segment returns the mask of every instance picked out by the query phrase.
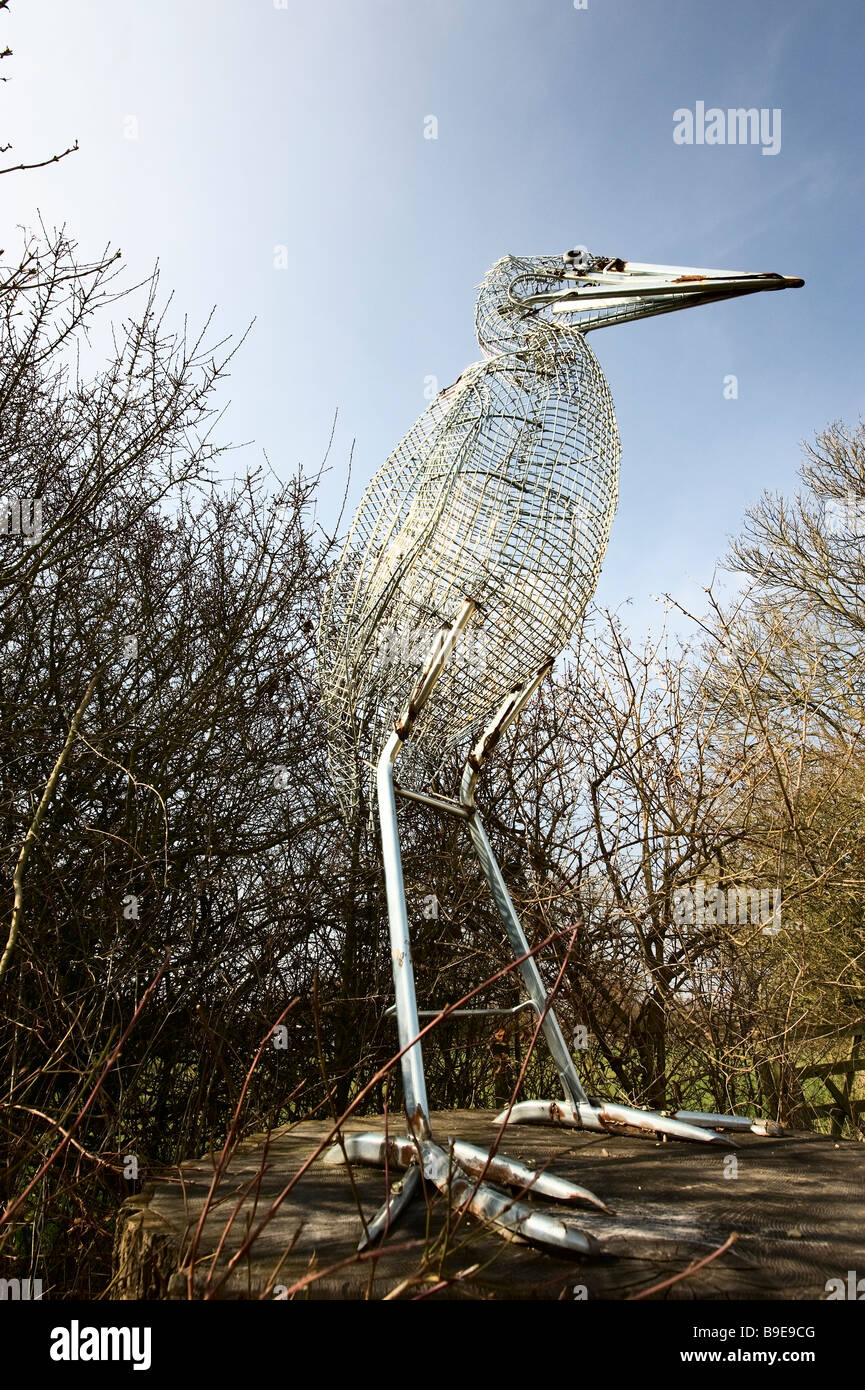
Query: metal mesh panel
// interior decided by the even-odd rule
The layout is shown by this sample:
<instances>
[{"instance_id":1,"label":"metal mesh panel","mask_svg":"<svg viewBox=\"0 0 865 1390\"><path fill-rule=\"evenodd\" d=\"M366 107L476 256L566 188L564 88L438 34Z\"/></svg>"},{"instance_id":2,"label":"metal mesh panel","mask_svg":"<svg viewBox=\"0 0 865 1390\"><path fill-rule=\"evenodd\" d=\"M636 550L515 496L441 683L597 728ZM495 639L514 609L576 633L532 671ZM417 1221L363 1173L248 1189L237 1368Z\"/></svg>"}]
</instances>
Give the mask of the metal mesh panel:
<instances>
[{"instance_id":1,"label":"metal mesh panel","mask_svg":"<svg viewBox=\"0 0 865 1390\"><path fill-rule=\"evenodd\" d=\"M407 772L426 779L451 745L476 733L507 693L568 644L595 587L616 504L620 447L610 394L598 362L578 329L554 322L544 309L525 309L520 300L561 277L562 258L505 258L486 275L477 302L477 335L487 360L472 366L426 410L369 485L347 537L324 608L320 632L320 676L328 729L330 770L345 814L355 814L363 782L411 691L439 626L453 621L464 597L474 598L479 608L420 718L403 762Z\"/></svg>"}]
</instances>

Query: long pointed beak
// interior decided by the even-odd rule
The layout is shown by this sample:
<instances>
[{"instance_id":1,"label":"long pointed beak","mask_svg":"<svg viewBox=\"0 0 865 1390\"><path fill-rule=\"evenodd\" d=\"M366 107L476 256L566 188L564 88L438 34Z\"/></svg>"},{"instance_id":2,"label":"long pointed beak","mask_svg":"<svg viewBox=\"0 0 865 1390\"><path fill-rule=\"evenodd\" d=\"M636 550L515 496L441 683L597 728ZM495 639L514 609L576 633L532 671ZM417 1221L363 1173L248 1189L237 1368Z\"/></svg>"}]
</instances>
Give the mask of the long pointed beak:
<instances>
[{"instance_id":1,"label":"long pointed beak","mask_svg":"<svg viewBox=\"0 0 865 1390\"><path fill-rule=\"evenodd\" d=\"M569 269L564 272L567 288L542 297L556 315L585 315L585 322L578 325L585 331L611 323L627 321L764 291L803 287L803 279L770 272L758 273L611 260L600 267L589 270Z\"/></svg>"}]
</instances>

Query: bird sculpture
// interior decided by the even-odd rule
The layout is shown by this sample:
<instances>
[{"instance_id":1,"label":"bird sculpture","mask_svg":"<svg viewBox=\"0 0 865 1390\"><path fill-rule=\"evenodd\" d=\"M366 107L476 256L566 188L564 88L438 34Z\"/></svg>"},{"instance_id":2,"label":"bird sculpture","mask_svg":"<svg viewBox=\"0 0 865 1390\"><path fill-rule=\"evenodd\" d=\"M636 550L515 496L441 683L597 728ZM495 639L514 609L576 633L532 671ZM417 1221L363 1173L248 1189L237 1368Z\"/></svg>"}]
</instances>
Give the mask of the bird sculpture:
<instances>
[{"instance_id":1,"label":"bird sculpture","mask_svg":"<svg viewBox=\"0 0 865 1390\"><path fill-rule=\"evenodd\" d=\"M620 444L610 391L586 334L599 328L753 293L803 285L794 277L638 263L591 254L582 246L558 256L502 257L483 278L476 303L476 333L483 357L437 396L371 481L350 528L324 604L319 635L319 665L332 779L347 819L377 810L386 885L407 1138L354 1134L332 1151L328 1161L389 1165L406 1173L364 1233L361 1247L383 1236L427 1180L508 1238L579 1254L598 1250L594 1236L505 1191L606 1208L589 1190L459 1141L444 1149L431 1134L399 843L396 796L413 799L464 820L563 1086L564 1102L518 1101L497 1122L551 1122L602 1131L637 1129L694 1141L731 1143L729 1131L773 1128L745 1117L679 1112L672 1116L596 1100L584 1088L475 805L475 784L487 759L574 635L596 585L617 501ZM427 790L449 751L461 742L470 748L457 796Z\"/></svg>"}]
</instances>

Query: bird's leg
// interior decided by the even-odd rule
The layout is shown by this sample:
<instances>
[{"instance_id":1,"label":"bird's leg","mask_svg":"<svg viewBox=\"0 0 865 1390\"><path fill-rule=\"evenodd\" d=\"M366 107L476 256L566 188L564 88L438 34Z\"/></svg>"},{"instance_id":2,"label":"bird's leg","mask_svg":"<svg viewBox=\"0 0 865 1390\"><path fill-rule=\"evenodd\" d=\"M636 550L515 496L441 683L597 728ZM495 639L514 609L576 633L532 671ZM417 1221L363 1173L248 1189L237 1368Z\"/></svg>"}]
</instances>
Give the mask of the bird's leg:
<instances>
[{"instance_id":1,"label":"bird's leg","mask_svg":"<svg viewBox=\"0 0 865 1390\"><path fill-rule=\"evenodd\" d=\"M387 1163L407 1171L401 1185L393 1191L367 1228L359 1249L382 1237L421 1190L420 1174L434 1185L460 1210L468 1210L504 1237L574 1254L597 1253L598 1245L592 1236L504 1194L480 1180L484 1177L564 1202L587 1201L604 1210L604 1205L587 1190L562 1179L551 1179L509 1159L490 1160L471 1145L455 1143L447 1150L432 1141L423 1064L398 831L393 766L475 606L471 600L465 600L453 625L440 633L419 680L377 763L377 789L404 1096L409 1133L407 1139L395 1140L380 1134L348 1135L324 1157L328 1164L346 1161L378 1166Z\"/></svg>"},{"instance_id":2,"label":"bird's leg","mask_svg":"<svg viewBox=\"0 0 865 1390\"><path fill-rule=\"evenodd\" d=\"M521 923L488 840L474 801L474 791L479 772L506 730L515 720L551 667L547 664L539 669L531 679L508 696L470 754L465 767L460 789L460 802L470 813L467 820L470 836L515 955L520 960L519 969L526 989L538 1013L547 1043L559 1074L566 1101L573 1106L590 1105L589 1098L582 1085L530 948Z\"/></svg>"},{"instance_id":3,"label":"bird's leg","mask_svg":"<svg viewBox=\"0 0 865 1390\"><path fill-rule=\"evenodd\" d=\"M420 1033L398 830L394 777L394 765L402 748L412 734L415 722L426 704L459 637L473 614L475 606L471 600L465 600L454 623L439 631L426 664L378 760L376 783L385 880L393 976L405 1106L410 1134L417 1142L430 1139L429 1111L420 1041L415 1041Z\"/></svg>"},{"instance_id":4,"label":"bird's leg","mask_svg":"<svg viewBox=\"0 0 865 1390\"><path fill-rule=\"evenodd\" d=\"M562 1084L565 1101L522 1101L513 1105L496 1117L495 1123L546 1123L603 1131L645 1130L678 1139L732 1145L732 1141L717 1131L735 1130L772 1135L780 1134L780 1128L770 1122L742 1117L683 1111L668 1115L600 1101L587 1094L568 1048L522 926L474 803L474 791L479 773L509 726L513 723L550 668L550 663L539 669L534 676L508 696L470 754L465 767L460 790L460 802L465 811L469 833L519 966L523 982L540 1018L543 1032Z\"/></svg>"}]
</instances>

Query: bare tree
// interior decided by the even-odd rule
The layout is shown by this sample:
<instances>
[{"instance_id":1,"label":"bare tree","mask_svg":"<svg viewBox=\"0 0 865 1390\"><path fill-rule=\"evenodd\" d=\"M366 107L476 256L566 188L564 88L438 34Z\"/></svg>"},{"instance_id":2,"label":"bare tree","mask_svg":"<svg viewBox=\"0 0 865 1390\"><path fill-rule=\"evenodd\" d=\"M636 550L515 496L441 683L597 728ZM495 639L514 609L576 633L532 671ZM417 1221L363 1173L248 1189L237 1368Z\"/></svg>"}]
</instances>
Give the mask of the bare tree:
<instances>
[{"instance_id":1,"label":"bare tree","mask_svg":"<svg viewBox=\"0 0 865 1390\"><path fill-rule=\"evenodd\" d=\"M328 875L320 828L335 815L320 775L312 644L326 544L313 537L310 507L315 480L298 477L268 494L259 470L226 487L216 480L215 394L233 351L207 333L171 332L155 279L144 286L141 309L117 328L107 364L87 375L76 350L90 319L113 300L103 263L84 274L63 236L34 250L34 275L5 288L0 305L0 494L6 501L0 548L1 869L8 888L2 969L3 1195L8 1201L25 1189L33 1151L68 1130L102 1062L167 956L156 993L71 1142L6 1229L5 1254L44 1259L60 1282L77 1261L75 1234L97 1238L104 1211L148 1157L167 1159L201 1147L223 1129L238 1074L292 994L309 993L327 925L317 914L312 885ZM313 1018L307 1007L300 1051L272 1049L257 1079L275 1110L307 1078L315 1054ZM30 1244L35 1209L54 1217L38 1227L55 1249Z\"/></svg>"}]
</instances>

